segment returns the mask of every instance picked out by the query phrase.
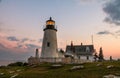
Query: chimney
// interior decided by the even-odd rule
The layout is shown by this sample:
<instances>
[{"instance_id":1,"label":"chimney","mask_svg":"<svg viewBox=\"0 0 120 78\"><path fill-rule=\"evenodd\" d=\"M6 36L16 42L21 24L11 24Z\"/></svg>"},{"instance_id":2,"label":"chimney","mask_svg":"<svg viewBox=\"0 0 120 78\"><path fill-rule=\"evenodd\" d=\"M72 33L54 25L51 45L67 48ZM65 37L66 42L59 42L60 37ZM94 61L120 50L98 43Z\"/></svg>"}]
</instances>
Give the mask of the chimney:
<instances>
[{"instance_id":1,"label":"chimney","mask_svg":"<svg viewBox=\"0 0 120 78\"><path fill-rule=\"evenodd\" d=\"M81 47L83 44L84 43L81 43Z\"/></svg>"},{"instance_id":2,"label":"chimney","mask_svg":"<svg viewBox=\"0 0 120 78\"><path fill-rule=\"evenodd\" d=\"M40 50L36 49L36 53L35 57L38 58L39 58L39 51Z\"/></svg>"}]
</instances>

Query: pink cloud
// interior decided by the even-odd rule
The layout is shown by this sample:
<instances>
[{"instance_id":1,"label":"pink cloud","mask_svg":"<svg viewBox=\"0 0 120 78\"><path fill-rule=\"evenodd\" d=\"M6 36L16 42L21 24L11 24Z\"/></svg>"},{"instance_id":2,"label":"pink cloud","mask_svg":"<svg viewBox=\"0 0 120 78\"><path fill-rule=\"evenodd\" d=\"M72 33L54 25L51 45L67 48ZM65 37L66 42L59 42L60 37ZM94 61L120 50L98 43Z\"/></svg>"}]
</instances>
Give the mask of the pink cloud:
<instances>
[{"instance_id":1,"label":"pink cloud","mask_svg":"<svg viewBox=\"0 0 120 78\"><path fill-rule=\"evenodd\" d=\"M0 43L6 47L8 48L12 48L17 47L17 42L15 41L11 41L7 40L7 35L2 33L0 33Z\"/></svg>"},{"instance_id":2,"label":"pink cloud","mask_svg":"<svg viewBox=\"0 0 120 78\"><path fill-rule=\"evenodd\" d=\"M20 39L19 39L13 36L10 36L4 33L0 33L0 44L1 44L8 49L14 52L19 52L17 51L21 52L19 51L23 52L27 52L28 50L38 48L40 43L35 42L31 42L31 39L28 39L23 42L23 40L26 38ZM11 40L8 39L9 37L10 39ZM19 40L14 40L17 39Z\"/></svg>"}]
</instances>

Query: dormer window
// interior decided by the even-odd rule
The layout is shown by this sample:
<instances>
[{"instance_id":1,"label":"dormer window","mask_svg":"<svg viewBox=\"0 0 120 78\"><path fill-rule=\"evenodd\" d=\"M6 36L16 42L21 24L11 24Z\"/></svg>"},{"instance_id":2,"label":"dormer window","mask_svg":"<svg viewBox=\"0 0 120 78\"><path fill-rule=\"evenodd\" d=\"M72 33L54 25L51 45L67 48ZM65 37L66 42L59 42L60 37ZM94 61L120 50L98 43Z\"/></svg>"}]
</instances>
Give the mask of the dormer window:
<instances>
[{"instance_id":1,"label":"dormer window","mask_svg":"<svg viewBox=\"0 0 120 78\"><path fill-rule=\"evenodd\" d=\"M86 47L86 52L90 52L90 48L88 47Z\"/></svg>"}]
</instances>

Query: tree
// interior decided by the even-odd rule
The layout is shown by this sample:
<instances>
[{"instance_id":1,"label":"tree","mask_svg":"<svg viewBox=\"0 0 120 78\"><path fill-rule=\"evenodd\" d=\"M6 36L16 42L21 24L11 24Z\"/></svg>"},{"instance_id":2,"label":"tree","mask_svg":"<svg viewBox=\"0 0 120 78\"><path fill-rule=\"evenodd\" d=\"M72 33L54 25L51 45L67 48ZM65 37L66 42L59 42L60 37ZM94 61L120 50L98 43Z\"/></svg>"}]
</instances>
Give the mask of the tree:
<instances>
[{"instance_id":1,"label":"tree","mask_svg":"<svg viewBox=\"0 0 120 78\"><path fill-rule=\"evenodd\" d=\"M98 57L97 52L95 52L94 57L95 62L96 62Z\"/></svg>"},{"instance_id":2,"label":"tree","mask_svg":"<svg viewBox=\"0 0 120 78\"><path fill-rule=\"evenodd\" d=\"M99 56L99 61L103 61L104 59L102 47L100 47Z\"/></svg>"},{"instance_id":3,"label":"tree","mask_svg":"<svg viewBox=\"0 0 120 78\"><path fill-rule=\"evenodd\" d=\"M64 53L64 50L62 49L61 48L59 52Z\"/></svg>"},{"instance_id":4,"label":"tree","mask_svg":"<svg viewBox=\"0 0 120 78\"><path fill-rule=\"evenodd\" d=\"M113 60L111 55L110 57L110 61L112 61Z\"/></svg>"}]
</instances>

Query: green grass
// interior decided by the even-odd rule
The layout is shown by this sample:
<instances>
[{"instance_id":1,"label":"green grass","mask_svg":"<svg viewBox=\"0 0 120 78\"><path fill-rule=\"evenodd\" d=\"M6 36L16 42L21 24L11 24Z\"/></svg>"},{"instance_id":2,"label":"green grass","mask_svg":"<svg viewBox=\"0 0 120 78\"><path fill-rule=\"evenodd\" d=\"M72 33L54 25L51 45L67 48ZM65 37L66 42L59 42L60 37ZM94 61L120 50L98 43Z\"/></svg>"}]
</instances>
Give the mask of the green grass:
<instances>
[{"instance_id":1,"label":"green grass","mask_svg":"<svg viewBox=\"0 0 120 78\"><path fill-rule=\"evenodd\" d=\"M75 70L70 71L70 67L71 69L72 67L77 65L73 64L66 64L61 67L57 68L51 68L51 65L53 64L47 64L49 63L43 64L41 64L37 66L33 67L29 66L21 67L6 67L0 68L0 73L5 73L4 75L0 75L0 78L9 78L16 73L18 73L18 76L14 77L17 78L101 78L105 75L111 74L116 75L120 75L120 62L96 62L92 63L86 63L82 65L86 68L83 69ZM114 65L114 67L110 69L105 68L109 65ZM102 63L102 66L95 66L100 63L101 63ZM8 71L15 71L15 72L10 74ZM17 70L19 69L22 70L18 72L15 70Z\"/></svg>"}]
</instances>

